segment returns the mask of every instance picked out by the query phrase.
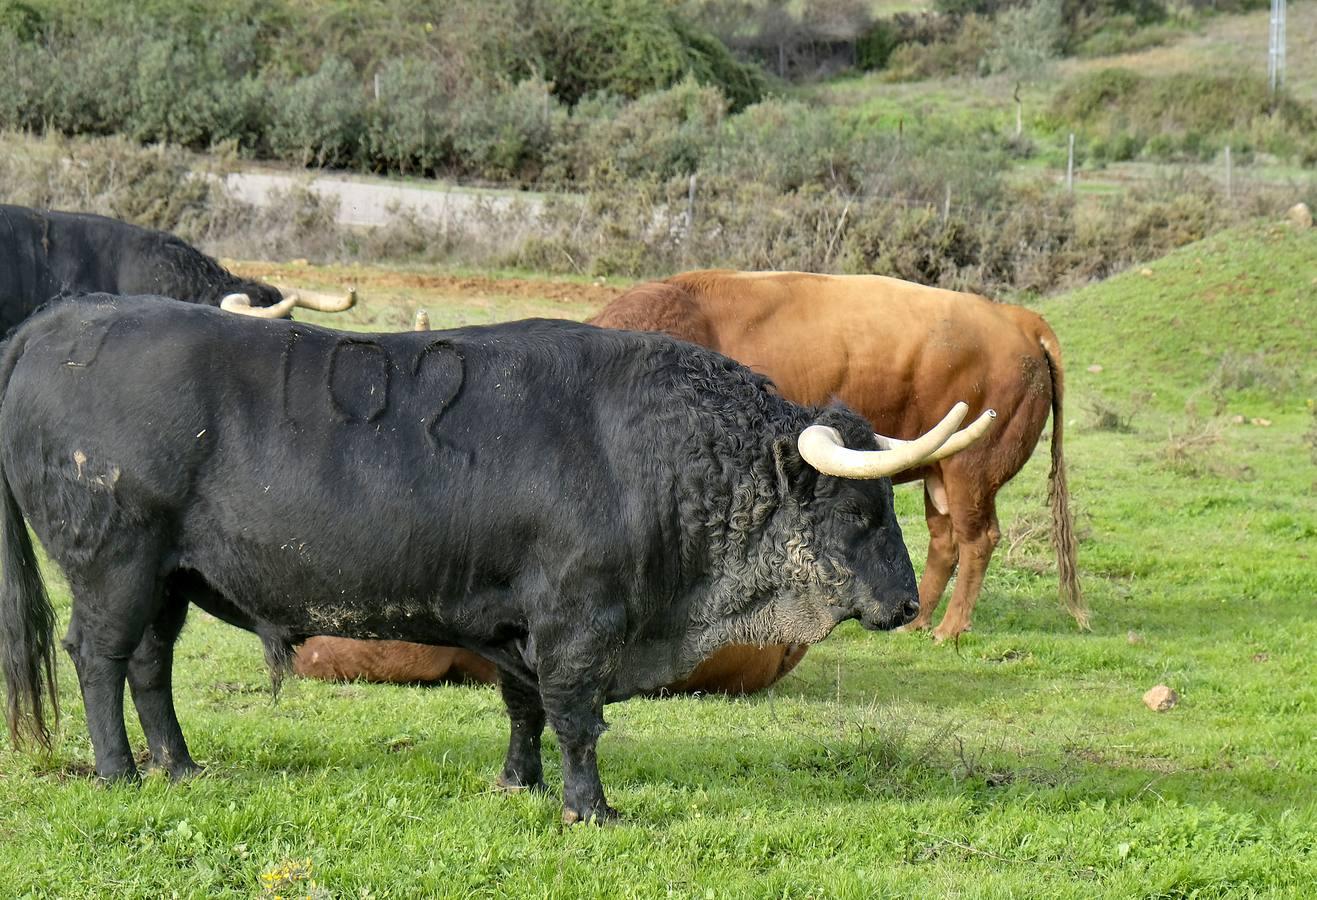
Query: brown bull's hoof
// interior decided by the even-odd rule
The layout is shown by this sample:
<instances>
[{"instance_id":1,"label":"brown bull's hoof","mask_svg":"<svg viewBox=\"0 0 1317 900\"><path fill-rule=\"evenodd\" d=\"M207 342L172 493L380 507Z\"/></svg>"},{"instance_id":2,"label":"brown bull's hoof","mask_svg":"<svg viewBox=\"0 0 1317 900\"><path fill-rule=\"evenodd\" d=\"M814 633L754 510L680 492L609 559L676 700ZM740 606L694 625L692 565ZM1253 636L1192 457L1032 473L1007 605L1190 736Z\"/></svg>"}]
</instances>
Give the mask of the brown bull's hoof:
<instances>
[{"instance_id":1,"label":"brown bull's hoof","mask_svg":"<svg viewBox=\"0 0 1317 900\"><path fill-rule=\"evenodd\" d=\"M297 649L293 671L302 676L331 681L361 680L378 683L415 684L440 683L493 683L497 678L496 666L480 656L460 648L430 646L400 641L371 641L319 636L309 639Z\"/></svg>"},{"instance_id":2,"label":"brown bull's hoof","mask_svg":"<svg viewBox=\"0 0 1317 900\"><path fill-rule=\"evenodd\" d=\"M754 693L773 685L791 671L805 655L809 646L802 644L775 644L762 646L736 645L723 648L705 660L685 679L665 689L669 693L722 693L730 695L742 695Z\"/></svg>"}]
</instances>

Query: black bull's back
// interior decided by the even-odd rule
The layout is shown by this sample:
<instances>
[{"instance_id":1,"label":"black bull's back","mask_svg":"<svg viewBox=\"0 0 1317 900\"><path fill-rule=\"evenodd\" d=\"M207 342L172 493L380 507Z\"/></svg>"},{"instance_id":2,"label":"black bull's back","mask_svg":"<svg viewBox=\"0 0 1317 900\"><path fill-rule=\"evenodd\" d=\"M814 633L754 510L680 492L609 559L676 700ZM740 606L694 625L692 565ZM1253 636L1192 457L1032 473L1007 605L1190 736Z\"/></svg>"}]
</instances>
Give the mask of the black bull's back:
<instances>
[{"instance_id":1,"label":"black bull's back","mask_svg":"<svg viewBox=\"0 0 1317 900\"><path fill-rule=\"evenodd\" d=\"M539 740L547 720L563 747L565 818L609 817L594 757L604 702L670 683L726 642L820 641L840 619L857 615L869 627L894 627L914 613L914 578L892 508L890 483L823 477L801 461L794 439L816 417L855 447L875 444L867 423L845 410L804 410L776 396L761 378L716 353L663 337L543 320L441 332L357 336L281 320L238 319L218 310L165 300L95 295L56 304L28 320L7 343L0 372L0 490L4 587L0 594L0 628L12 733L30 712L35 735L46 738L40 696L53 664L50 607L37 573L24 516L69 579L74 606L65 645L77 669L100 776L136 776L121 710L126 679L154 760L177 777L194 769L174 711L170 681L173 646L191 602L261 635L273 663L295 642L313 634L392 638L466 647L495 661L513 727L502 784L542 788Z\"/></svg>"},{"instance_id":2,"label":"black bull's back","mask_svg":"<svg viewBox=\"0 0 1317 900\"><path fill-rule=\"evenodd\" d=\"M246 292L256 307L276 303L281 295L273 287L233 276L213 259L172 234L93 214L38 209L0 204L0 336L6 334L44 303L61 294L104 292L119 294L152 294L216 306L224 295L234 292Z\"/></svg>"}]
</instances>

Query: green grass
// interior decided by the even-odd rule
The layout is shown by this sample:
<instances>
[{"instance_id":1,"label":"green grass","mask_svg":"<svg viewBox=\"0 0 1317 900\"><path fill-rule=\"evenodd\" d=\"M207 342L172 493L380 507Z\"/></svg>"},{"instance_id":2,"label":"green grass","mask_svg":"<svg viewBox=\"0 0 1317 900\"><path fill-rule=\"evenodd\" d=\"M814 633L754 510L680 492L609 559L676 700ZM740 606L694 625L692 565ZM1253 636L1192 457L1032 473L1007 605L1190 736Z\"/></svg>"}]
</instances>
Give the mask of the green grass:
<instances>
[{"instance_id":1,"label":"green grass","mask_svg":"<svg viewBox=\"0 0 1317 900\"><path fill-rule=\"evenodd\" d=\"M181 641L176 680L180 719L206 775L178 786L152 775L141 788L103 787L85 777L92 755L70 665L59 668L66 719L51 757L0 751L0 896L427 896L1124 897L1309 896L1317 877L1317 701L1311 657L1317 638L1317 479L1310 395L1316 352L1317 233L1261 227L1225 233L1137 271L1039 305L1061 337L1068 366L1067 443L1085 589L1094 610L1094 633L1079 634L1058 607L1048 549L1029 528L1044 522L1046 456L1041 452L1000 496L1004 540L987 578L972 632L956 646L933 647L924 636L870 634L848 624L822 644L776 690L756 698L637 700L611 706L600 749L603 781L626 820L613 828L559 827L559 797L505 796L492 790L507 735L498 695L485 688L422 689L296 682L272 705L256 639L196 613ZM1168 432L1192 427L1186 403L1205 421L1221 354L1262 350L1295 377L1225 394L1224 413L1271 419L1272 426L1225 425L1204 453L1169 456ZM1086 428L1087 404L1153 392L1124 433ZM915 490L897 494L910 551L921 562L926 541ZM1159 715L1141 705L1140 694L1161 681L1181 693L1180 706ZM556 747L548 740L549 784L560 787ZM493 308L522 313L516 298L492 298ZM462 318L467 300L455 295L450 315Z\"/></svg>"}]
</instances>

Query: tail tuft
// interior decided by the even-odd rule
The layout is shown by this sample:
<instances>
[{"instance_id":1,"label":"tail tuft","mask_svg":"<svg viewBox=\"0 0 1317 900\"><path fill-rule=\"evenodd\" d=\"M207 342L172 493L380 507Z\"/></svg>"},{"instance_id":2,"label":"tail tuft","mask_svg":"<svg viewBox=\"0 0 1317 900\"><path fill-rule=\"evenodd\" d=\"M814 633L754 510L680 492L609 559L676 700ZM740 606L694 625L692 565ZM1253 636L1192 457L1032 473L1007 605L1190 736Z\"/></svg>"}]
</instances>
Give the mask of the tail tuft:
<instances>
[{"instance_id":1,"label":"tail tuft","mask_svg":"<svg viewBox=\"0 0 1317 900\"><path fill-rule=\"evenodd\" d=\"M1052 520L1052 540L1057 558L1060 597L1081 630L1090 630L1090 613L1080 587L1077 566L1077 549L1073 529L1073 520L1069 510L1069 498L1063 450L1063 408L1064 374L1059 345L1054 333L1044 323L1040 341L1050 369L1052 382L1052 412L1051 465L1048 497Z\"/></svg>"},{"instance_id":2,"label":"tail tuft","mask_svg":"<svg viewBox=\"0 0 1317 900\"><path fill-rule=\"evenodd\" d=\"M56 644L54 638L55 614L48 598L22 514L8 484L0 473L3 512L0 516L0 564L3 568L3 582L0 586L0 646L5 680L8 687L7 722L10 738L16 748L23 746L25 737L48 751L52 745L52 733L46 714L58 723L59 713L55 674Z\"/></svg>"},{"instance_id":3,"label":"tail tuft","mask_svg":"<svg viewBox=\"0 0 1317 900\"><path fill-rule=\"evenodd\" d=\"M52 732L47 716L58 724L59 710L55 672L56 644L54 639L55 615L45 588L24 518L5 472L0 469L0 662L7 688L6 720L11 740L16 748L21 747L26 737L48 751L52 745ZM0 363L0 405L8 389L11 375L22 353L24 341L16 336L3 345L3 357Z\"/></svg>"}]
</instances>

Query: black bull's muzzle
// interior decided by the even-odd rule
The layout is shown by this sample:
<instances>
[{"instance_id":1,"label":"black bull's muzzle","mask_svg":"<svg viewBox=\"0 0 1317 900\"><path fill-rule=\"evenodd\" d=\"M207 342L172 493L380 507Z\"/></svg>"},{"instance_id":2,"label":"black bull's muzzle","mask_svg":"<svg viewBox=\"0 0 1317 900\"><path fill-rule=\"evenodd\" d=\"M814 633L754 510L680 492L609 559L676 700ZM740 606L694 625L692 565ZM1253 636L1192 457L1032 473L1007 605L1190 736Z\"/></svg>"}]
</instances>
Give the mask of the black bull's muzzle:
<instances>
[{"instance_id":1,"label":"black bull's muzzle","mask_svg":"<svg viewBox=\"0 0 1317 900\"><path fill-rule=\"evenodd\" d=\"M880 631L892 630L908 623L918 615L919 601L917 595L908 595L902 598L898 598L866 604L855 610L849 618L857 618L862 626L867 630Z\"/></svg>"}]
</instances>

